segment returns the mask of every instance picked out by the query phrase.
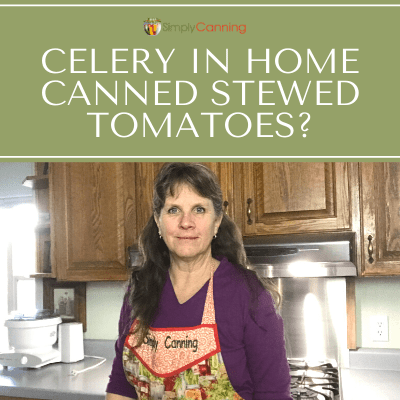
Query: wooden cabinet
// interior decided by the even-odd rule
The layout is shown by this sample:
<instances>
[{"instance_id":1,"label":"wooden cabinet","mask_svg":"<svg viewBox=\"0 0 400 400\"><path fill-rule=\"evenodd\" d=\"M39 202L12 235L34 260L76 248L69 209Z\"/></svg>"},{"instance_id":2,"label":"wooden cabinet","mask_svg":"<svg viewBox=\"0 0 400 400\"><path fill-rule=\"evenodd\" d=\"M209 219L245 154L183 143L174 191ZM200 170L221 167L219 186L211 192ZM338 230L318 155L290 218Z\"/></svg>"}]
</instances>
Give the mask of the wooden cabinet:
<instances>
[{"instance_id":1,"label":"wooden cabinet","mask_svg":"<svg viewBox=\"0 0 400 400\"><path fill-rule=\"evenodd\" d=\"M351 230L357 233L357 264L362 275L385 275L400 274L400 163L228 163L204 163L215 172L221 183L227 213L237 222L245 236ZM60 280L84 281L103 280L124 280L127 276L126 269L127 247L138 242L138 236L152 213L153 182L163 163L141 163L50 163L50 205L46 188L37 190L44 216L50 209L51 224L40 224L41 247L51 239L52 257L52 275ZM39 272L44 272L45 262L39 256ZM37 253L44 254L42 249Z\"/></svg>"},{"instance_id":2,"label":"wooden cabinet","mask_svg":"<svg viewBox=\"0 0 400 400\"><path fill-rule=\"evenodd\" d=\"M137 237L134 239L136 244L138 240L138 236L148 221L152 213L153 184L156 176L162 167L164 163L149 163L141 162L136 164L135 178L136 198L137 222Z\"/></svg>"},{"instance_id":3,"label":"wooden cabinet","mask_svg":"<svg viewBox=\"0 0 400 400\"><path fill-rule=\"evenodd\" d=\"M123 280L127 278L126 268L127 248L138 241L138 237L152 213L153 182L163 163L55 163L51 164L50 184L51 192L50 200L51 216L51 238L53 275L59 280L82 281L111 280ZM221 181L225 203L225 211L233 218L233 163L206 163L216 174Z\"/></svg>"},{"instance_id":4,"label":"wooden cabinet","mask_svg":"<svg viewBox=\"0 0 400 400\"><path fill-rule=\"evenodd\" d=\"M36 237L36 270L32 277L52 277L56 276L52 273L50 255L51 248L50 243L50 218L49 195L49 186L48 163L39 162L35 164L35 175L26 177L23 183L24 186L31 187L34 191L35 203L38 213L38 223L35 229Z\"/></svg>"},{"instance_id":5,"label":"wooden cabinet","mask_svg":"<svg viewBox=\"0 0 400 400\"><path fill-rule=\"evenodd\" d=\"M361 246L362 262L362 275L400 275L400 163L360 163L360 189L361 211L361 222L362 242Z\"/></svg>"},{"instance_id":6,"label":"wooden cabinet","mask_svg":"<svg viewBox=\"0 0 400 400\"><path fill-rule=\"evenodd\" d=\"M0 395L0 400L41 400L39 399L25 398L17 397L1 396Z\"/></svg>"},{"instance_id":7,"label":"wooden cabinet","mask_svg":"<svg viewBox=\"0 0 400 400\"><path fill-rule=\"evenodd\" d=\"M273 162L269 163L241 163L235 167L235 184L241 188L235 191L235 203L237 220L240 224L244 235L257 235L288 234L327 231L345 230L351 228L351 210L349 194L349 175L347 163L332 163Z\"/></svg>"},{"instance_id":8,"label":"wooden cabinet","mask_svg":"<svg viewBox=\"0 0 400 400\"><path fill-rule=\"evenodd\" d=\"M127 254L127 247L132 244L136 235L136 227L135 164L131 163L53 163L51 170L51 226L52 264L58 280L85 281L112 280L125 280L127 276L126 266Z\"/></svg>"}]
</instances>

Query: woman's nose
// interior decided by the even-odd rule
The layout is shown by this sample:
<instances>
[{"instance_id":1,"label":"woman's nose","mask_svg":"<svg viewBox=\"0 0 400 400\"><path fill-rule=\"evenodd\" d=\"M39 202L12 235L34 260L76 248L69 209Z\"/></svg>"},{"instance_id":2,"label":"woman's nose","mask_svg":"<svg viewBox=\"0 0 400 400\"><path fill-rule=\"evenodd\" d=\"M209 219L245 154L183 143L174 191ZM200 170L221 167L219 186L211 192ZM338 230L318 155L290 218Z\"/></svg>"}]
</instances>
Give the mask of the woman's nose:
<instances>
[{"instance_id":1,"label":"woman's nose","mask_svg":"<svg viewBox=\"0 0 400 400\"><path fill-rule=\"evenodd\" d=\"M182 213L180 221L180 227L184 229L187 229L193 227L194 225L193 215L190 213Z\"/></svg>"}]
</instances>

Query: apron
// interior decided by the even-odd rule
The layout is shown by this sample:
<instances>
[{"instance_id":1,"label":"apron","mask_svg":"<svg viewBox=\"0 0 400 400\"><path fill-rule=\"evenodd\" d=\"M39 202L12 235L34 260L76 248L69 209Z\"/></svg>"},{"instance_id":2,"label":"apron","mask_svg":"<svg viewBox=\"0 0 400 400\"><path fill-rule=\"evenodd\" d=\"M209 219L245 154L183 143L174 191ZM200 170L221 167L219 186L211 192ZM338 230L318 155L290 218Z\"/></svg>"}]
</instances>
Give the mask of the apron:
<instances>
[{"instance_id":1,"label":"apron","mask_svg":"<svg viewBox=\"0 0 400 400\"><path fill-rule=\"evenodd\" d=\"M229 380L222 358L215 315L213 292L213 275L211 273L201 325L190 327L164 328L151 328L141 347L135 347L136 339L133 333L137 323L135 319L125 341L123 353L123 366L125 374L129 383L134 386L139 400L170 400L174 399L181 400L191 399L198 400L243 400L234 390Z\"/></svg>"}]
</instances>

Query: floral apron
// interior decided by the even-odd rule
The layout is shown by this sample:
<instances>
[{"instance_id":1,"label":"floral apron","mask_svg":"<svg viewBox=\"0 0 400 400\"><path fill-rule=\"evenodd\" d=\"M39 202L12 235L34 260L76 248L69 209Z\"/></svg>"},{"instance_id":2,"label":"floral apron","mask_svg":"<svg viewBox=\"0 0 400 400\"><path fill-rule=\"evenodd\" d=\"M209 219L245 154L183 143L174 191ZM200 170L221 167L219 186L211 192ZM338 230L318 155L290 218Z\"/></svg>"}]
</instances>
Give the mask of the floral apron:
<instances>
[{"instance_id":1,"label":"floral apron","mask_svg":"<svg viewBox=\"0 0 400 400\"><path fill-rule=\"evenodd\" d=\"M213 294L213 274L211 274L201 325L192 327L172 328L150 328L147 336L141 346L135 348L136 338L133 334L137 321L133 323L124 345L123 356L123 366L127 379L135 388L139 400L145 399L154 400L184 400L188 399L203 400L239 400L243 399L234 390L230 382L222 359L215 314Z\"/></svg>"}]
</instances>

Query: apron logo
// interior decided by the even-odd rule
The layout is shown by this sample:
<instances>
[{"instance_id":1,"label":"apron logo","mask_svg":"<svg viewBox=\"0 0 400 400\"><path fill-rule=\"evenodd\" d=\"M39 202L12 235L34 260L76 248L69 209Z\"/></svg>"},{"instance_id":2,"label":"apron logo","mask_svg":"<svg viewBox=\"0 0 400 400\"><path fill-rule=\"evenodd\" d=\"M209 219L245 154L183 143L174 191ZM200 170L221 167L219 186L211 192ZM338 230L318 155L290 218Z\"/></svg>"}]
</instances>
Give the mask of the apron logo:
<instances>
[{"instance_id":1,"label":"apron logo","mask_svg":"<svg viewBox=\"0 0 400 400\"><path fill-rule=\"evenodd\" d=\"M194 348L193 352L197 352L198 348L198 341L199 340L195 339L194 340L188 339L188 336L186 336L186 339L182 340L176 340L171 338L171 336L167 336L165 340L165 348L169 349L170 348Z\"/></svg>"},{"instance_id":2,"label":"apron logo","mask_svg":"<svg viewBox=\"0 0 400 400\"><path fill-rule=\"evenodd\" d=\"M158 345L158 341L156 340L154 336L149 335L144 339L143 343L148 345L149 346L153 348L154 352L158 351L157 350Z\"/></svg>"}]
</instances>

